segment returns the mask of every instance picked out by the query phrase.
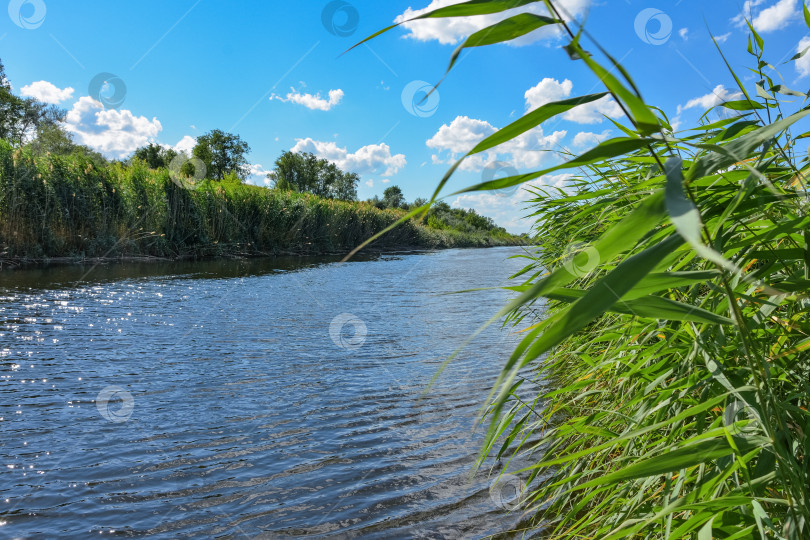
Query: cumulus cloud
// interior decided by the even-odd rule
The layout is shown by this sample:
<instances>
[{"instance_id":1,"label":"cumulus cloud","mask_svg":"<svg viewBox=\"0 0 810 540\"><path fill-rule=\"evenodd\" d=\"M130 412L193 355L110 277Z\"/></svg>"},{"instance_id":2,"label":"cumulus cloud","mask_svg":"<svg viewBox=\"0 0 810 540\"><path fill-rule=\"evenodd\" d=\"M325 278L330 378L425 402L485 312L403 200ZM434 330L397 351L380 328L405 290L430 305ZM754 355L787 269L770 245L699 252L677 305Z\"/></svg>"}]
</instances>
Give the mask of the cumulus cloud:
<instances>
[{"instance_id":1,"label":"cumulus cloud","mask_svg":"<svg viewBox=\"0 0 810 540\"><path fill-rule=\"evenodd\" d=\"M172 147L175 151L179 152L184 153L190 156L194 147L196 144L196 138L192 137L186 134L179 142Z\"/></svg>"},{"instance_id":2,"label":"cumulus cloud","mask_svg":"<svg viewBox=\"0 0 810 540\"><path fill-rule=\"evenodd\" d=\"M528 232L534 220L524 218L529 212L525 209L528 202L534 196L526 188L536 188L553 186L562 189L566 189L567 182L573 175L572 174L547 175L531 181L524 184L512 194L507 195L495 192L482 192L462 194L450 203L453 208L474 208L478 213L492 218L497 223L511 232L517 233Z\"/></svg>"},{"instance_id":3,"label":"cumulus cloud","mask_svg":"<svg viewBox=\"0 0 810 540\"><path fill-rule=\"evenodd\" d=\"M422 41L431 41L435 40L443 44L456 44L473 33L522 12L529 12L541 15L549 16L549 12L541 2L495 14L468 17L432 18L403 23L403 27L408 31L405 37ZM549 25L513 41L509 44L522 45L559 36L560 32L558 25ZM420 15L448 5L459 3L459 0L433 0L426 8L415 10L409 7L395 19L398 24ZM574 17L578 17L584 14L590 4L590 0L560 0L558 4L564 13L568 13Z\"/></svg>"},{"instance_id":4,"label":"cumulus cloud","mask_svg":"<svg viewBox=\"0 0 810 540\"><path fill-rule=\"evenodd\" d=\"M476 144L488 136L498 130L488 122L483 120L476 119L465 116L458 116L449 125L443 124L432 138L425 142L429 148L448 150L453 153L465 153L472 149Z\"/></svg>"},{"instance_id":5,"label":"cumulus cloud","mask_svg":"<svg viewBox=\"0 0 810 540\"><path fill-rule=\"evenodd\" d=\"M689 30L688 28L681 28L678 32L679 36L684 40L688 40L688 36Z\"/></svg>"},{"instance_id":6,"label":"cumulus cloud","mask_svg":"<svg viewBox=\"0 0 810 540\"><path fill-rule=\"evenodd\" d=\"M580 132L575 135L573 139L573 146L579 148L596 146L597 145L608 138L610 134L610 130L606 130L601 133L585 132Z\"/></svg>"},{"instance_id":7,"label":"cumulus cloud","mask_svg":"<svg viewBox=\"0 0 810 540\"><path fill-rule=\"evenodd\" d=\"M810 50L809 52L794 62L795 66L801 78L810 75ZM810 47L810 37L803 37L800 41L795 52L799 53Z\"/></svg>"},{"instance_id":8,"label":"cumulus cloud","mask_svg":"<svg viewBox=\"0 0 810 540\"><path fill-rule=\"evenodd\" d=\"M333 89L328 91L328 99L323 99L319 93L313 94L297 92L293 87L290 92L284 98L275 94L271 95L270 100L278 100L284 102L290 102L302 105L312 110L316 110L327 111L339 104L345 93L340 89Z\"/></svg>"},{"instance_id":9,"label":"cumulus cloud","mask_svg":"<svg viewBox=\"0 0 810 540\"><path fill-rule=\"evenodd\" d=\"M75 90L71 87L61 89L47 81L41 80L22 87L20 90L22 96L32 97L44 103L53 104L58 104L71 99Z\"/></svg>"},{"instance_id":10,"label":"cumulus cloud","mask_svg":"<svg viewBox=\"0 0 810 540\"><path fill-rule=\"evenodd\" d=\"M741 27L745 25L745 19L750 20L755 30L759 32L768 32L778 30L783 28L793 20L799 20L798 0L779 0L773 4L758 11L753 9L763 4L765 0L746 0L743 6L743 11L732 19L733 23Z\"/></svg>"},{"instance_id":11,"label":"cumulus cloud","mask_svg":"<svg viewBox=\"0 0 810 540\"><path fill-rule=\"evenodd\" d=\"M563 119L582 124L589 124L602 123L605 117L615 118L622 116L623 112L617 102L610 96L605 96L595 101L580 105L570 110L563 114Z\"/></svg>"},{"instance_id":12,"label":"cumulus cloud","mask_svg":"<svg viewBox=\"0 0 810 540\"><path fill-rule=\"evenodd\" d=\"M746 0L743 2L743 6L739 14L733 17L730 21L736 26L741 27L745 26L745 20L748 19L749 20L753 18L753 8L758 6L765 2L765 0Z\"/></svg>"},{"instance_id":13,"label":"cumulus cloud","mask_svg":"<svg viewBox=\"0 0 810 540\"><path fill-rule=\"evenodd\" d=\"M153 141L162 129L161 123L155 118L150 120L142 116L136 116L128 110L105 109L101 103L90 97L84 97L79 99L67 114L64 125L65 129L74 135L78 143L88 146L107 156L120 159L125 157L136 149Z\"/></svg>"},{"instance_id":14,"label":"cumulus cloud","mask_svg":"<svg viewBox=\"0 0 810 540\"><path fill-rule=\"evenodd\" d=\"M527 112L550 102L557 101L570 97L573 87L572 81L565 79L561 82L552 78L544 78L541 82L524 92L525 104ZM622 110L611 96L606 96L598 100L575 107L564 114L562 118L576 123L587 124L601 123L605 116L612 117L618 117L622 115Z\"/></svg>"},{"instance_id":15,"label":"cumulus cloud","mask_svg":"<svg viewBox=\"0 0 810 540\"><path fill-rule=\"evenodd\" d=\"M524 92L524 96L526 103L526 110L533 110L547 103L564 99L570 96L573 86L572 82L567 79L560 82L552 78L544 78L540 83Z\"/></svg>"},{"instance_id":16,"label":"cumulus cloud","mask_svg":"<svg viewBox=\"0 0 810 540\"><path fill-rule=\"evenodd\" d=\"M461 170L480 171L490 162L501 159L518 168L536 168L548 158L549 152L558 146L567 134L565 130L556 131L549 135L545 135L542 127L538 126L524 133L512 140L504 143L487 152L476 154L466 159L460 166ZM479 142L499 129L486 121L458 115L450 124L443 124L433 136L425 142L427 146L440 152L432 156L433 163L446 163L453 162L474 147Z\"/></svg>"},{"instance_id":17,"label":"cumulus cloud","mask_svg":"<svg viewBox=\"0 0 810 540\"><path fill-rule=\"evenodd\" d=\"M677 108L678 115L685 110L698 107L704 110L707 110L720 104L727 101L739 99L743 96L741 92L732 92L728 90L722 84L716 86L711 92L705 95L694 98L690 100L684 105L679 105Z\"/></svg>"},{"instance_id":18,"label":"cumulus cloud","mask_svg":"<svg viewBox=\"0 0 810 540\"><path fill-rule=\"evenodd\" d=\"M360 174L374 174L384 176L394 175L407 164L405 154L392 154L389 146L385 143L363 146L351 154L346 148L339 147L334 141L317 141L311 138L298 139L291 151L296 152L310 152L317 156L328 160L334 163L343 170Z\"/></svg>"}]
</instances>

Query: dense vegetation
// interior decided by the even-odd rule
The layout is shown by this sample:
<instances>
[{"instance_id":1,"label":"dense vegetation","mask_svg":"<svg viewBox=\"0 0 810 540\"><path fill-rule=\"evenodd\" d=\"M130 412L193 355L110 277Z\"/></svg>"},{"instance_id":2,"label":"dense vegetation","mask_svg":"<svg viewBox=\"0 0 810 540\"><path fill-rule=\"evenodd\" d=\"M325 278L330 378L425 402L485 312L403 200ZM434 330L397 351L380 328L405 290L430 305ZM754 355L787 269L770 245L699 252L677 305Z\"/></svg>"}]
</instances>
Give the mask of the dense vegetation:
<instances>
[{"instance_id":1,"label":"dense vegetation","mask_svg":"<svg viewBox=\"0 0 810 540\"><path fill-rule=\"evenodd\" d=\"M169 169L151 169L142 161L101 165L81 154L36 156L28 149L15 148L6 141L0 141L0 259L38 259L54 257L111 257L123 255L138 256L186 257L291 253L338 253L347 251L399 219L405 211L394 209L381 210L365 202L332 200L310 194L253 186L227 176L223 181L205 180L194 183L193 189L174 179ZM411 220L402 230L393 231L374 245L378 248L491 246L522 242L499 228L467 230L435 229Z\"/></svg>"},{"instance_id":2,"label":"dense vegetation","mask_svg":"<svg viewBox=\"0 0 810 540\"><path fill-rule=\"evenodd\" d=\"M563 21L558 2L546 1L551 17L522 13L472 35L458 49L510 40L545 25L559 25L569 38L566 48L574 62L582 62L604 85L607 91L542 105L478 144L468 155L485 151L577 106L611 94L625 113L622 135L552 168L475 185L463 191L507 188L565 168L579 171L567 190L535 189L536 232L542 241L519 276L518 297L500 313L523 330L521 341L504 368L488 411L489 427L482 462L495 455L527 482L520 510L527 512L527 533L554 538L810 538L810 324L810 225L806 150L798 147L810 132L791 132L810 112L806 94L773 82L783 80L763 56L764 42L749 24L754 80L748 86L729 68L743 98L719 104L720 120L676 132L662 111L646 104L627 71L591 38L594 51L585 51L581 39L587 32ZM473 1L437 9L421 18L490 14L532 2ZM458 165L450 170L435 193L439 192Z\"/></svg>"},{"instance_id":3,"label":"dense vegetation","mask_svg":"<svg viewBox=\"0 0 810 540\"><path fill-rule=\"evenodd\" d=\"M401 205L380 207L356 200L357 175L339 170L334 164L307 154L283 153L272 176L276 183L272 189L246 184L248 144L235 134L213 130L199 137L190 155L152 143L138 150L126 161L111 161L89 148L76 144L61 126L65 112L13 94L0 66L0 263L63 257L68 258L136 256L182 257L233 255L344 253L398 221L405 213ZM524 243L525 239L512 236L482 217L475 220L435 226L429 221L410 220L403 229L390 232L374 245L379 249L408 248L472 247Z\"/></svg>"},{"instance_id":4,"label":"dense vegetation","mask_svg":"<svg viewBox=\"0 0 810 540\"><path fill-rule=\"evenodd\" d=\"M314 194L321 197L352 201L357 199L357 184L360 178L357 174L344 172L333 163L309 153L298 153L286 151L275 161L275 169L268 176L276 189L287 190Z\"/></svg>"}]
</instances>

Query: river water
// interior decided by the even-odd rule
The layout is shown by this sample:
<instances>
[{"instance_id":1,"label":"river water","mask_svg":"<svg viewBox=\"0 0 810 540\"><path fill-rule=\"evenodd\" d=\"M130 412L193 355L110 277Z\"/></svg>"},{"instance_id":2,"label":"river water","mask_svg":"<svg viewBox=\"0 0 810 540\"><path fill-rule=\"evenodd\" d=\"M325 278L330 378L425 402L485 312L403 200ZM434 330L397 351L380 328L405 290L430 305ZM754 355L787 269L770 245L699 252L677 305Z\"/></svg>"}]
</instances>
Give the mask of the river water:
<instances>
[{"instance_id":1,"label":"river water","mask_svg":"<svg viewBox=\"0 0 810 540\"><path fill-rule=\"evenodd\" d=\"M305 258L65 267L0 272L0 538L119 536L269 538L302 536L384 538L476 538L511 528L519 517L511 508L510 486L495 481L488 468L472 471L483 433L475 424L496 375L517 341L515 334L494 324L476 338L424 393L445 359L510 298L502 289L443 295L465 289L502 285L523 265L519 248L491 248L375 256L341 264L332 259Z\"/></svg>"}]
</instances>

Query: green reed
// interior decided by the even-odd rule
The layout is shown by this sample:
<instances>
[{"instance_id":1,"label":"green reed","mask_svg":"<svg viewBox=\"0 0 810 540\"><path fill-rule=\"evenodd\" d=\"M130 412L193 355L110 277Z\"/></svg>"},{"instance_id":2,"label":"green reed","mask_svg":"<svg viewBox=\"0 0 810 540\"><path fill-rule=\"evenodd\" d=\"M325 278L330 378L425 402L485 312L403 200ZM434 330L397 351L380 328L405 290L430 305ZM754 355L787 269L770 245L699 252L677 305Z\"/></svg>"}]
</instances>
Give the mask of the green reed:
<instances>
[{"instance_id":1,"label":"green reed","mask_svg":"<svg viewBox=\"0 0 810 540\"><path fill-rule=\"evenodd\" d=\"M627 120L616 126L623 134L554 167L471 186L457 193L507 188L559 170L576 170L568 190L534 187L531 205L539 245L526 252L527 266L515 276L517 297L492 320L507 316L523 338L504 367L487 411L488 427L481 463L495 457L507 463L531 463L505 468L528 479L520 508L526 515L525 532L551 538L810 538L810 415L807 410L810 399L810 225L806 153L796 147L810 132L792 134L791 128L810 113L805 94L775 83L776 72L763 57L764 42L751 26L750 50L757 79L748 87L731 71L744 98L720 105L727 117L675 132L662 111L647 104L626 70L592 39L597 56L583 50L585 30L564 22L557 2L542 0L551 15L518 14L472 35L452 54L451 67L463 48L506 42L547 24L563 27L572 61L581 62L604 84L604 92L543 105L477 144L465 157L486 151L578 105L610 95L621 105ZM474 0L438 9L419 18L467 16L501 12L533 1ZM431 202L435 201L461 160L442 179Z\"/></svg>"},{"instance_id":2,"label":"green reed","mask_svg":"<svg viewBox=\"0 0 810 540\"><path fill-rule=\"evenodd\" d=\"M58 257L111 257L122 256L195 257L232 255L344 253L398 220L405 212L393 209L381 210L368 203L338 201L305 194L276 190L234 182L202 181L195 185L171 180L168 169L150 170L141 162L125 165L117 163L101 167L82 155L36 157L26 150L13 147L5 141L0 141L0 260L36 260ZM410 220L404 227L384 236L375 246L382 249L417 247L466 247L516 244L525 241L507 234L491 234L486 231L438 230Z\"/></svg>"}]
</instances>

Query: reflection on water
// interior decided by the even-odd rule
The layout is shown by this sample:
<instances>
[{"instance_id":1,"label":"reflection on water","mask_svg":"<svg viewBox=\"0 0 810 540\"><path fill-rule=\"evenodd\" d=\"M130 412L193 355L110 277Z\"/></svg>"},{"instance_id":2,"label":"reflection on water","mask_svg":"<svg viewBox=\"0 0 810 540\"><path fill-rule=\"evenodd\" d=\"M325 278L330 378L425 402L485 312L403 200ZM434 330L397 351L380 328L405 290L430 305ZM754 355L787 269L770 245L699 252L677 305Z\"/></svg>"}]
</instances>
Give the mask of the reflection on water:
<instances>
[{"instance_id":1,"label":"reflection on water","mask_svg":"<svg viewBox=\"0 0 810 540\"><path fill-rule=\"evenodd\" d=\"M512 247L373 257L344 264L332 260L289 259L112 265L98 268L66 267L0 273L0 533L4 537L123 535L255 537L310 535L349 537L478 537L507 529L517 521L500 498L491 496L487 471L471 474L482 433L473 431L477 415L516 338L501 327L489 327L443 374L429 393L422 393L445 358L508 299L499 289L452 296L436 293L503 284L522 262L507 257L520 251Z\"/></svg>"}]
</instances>

